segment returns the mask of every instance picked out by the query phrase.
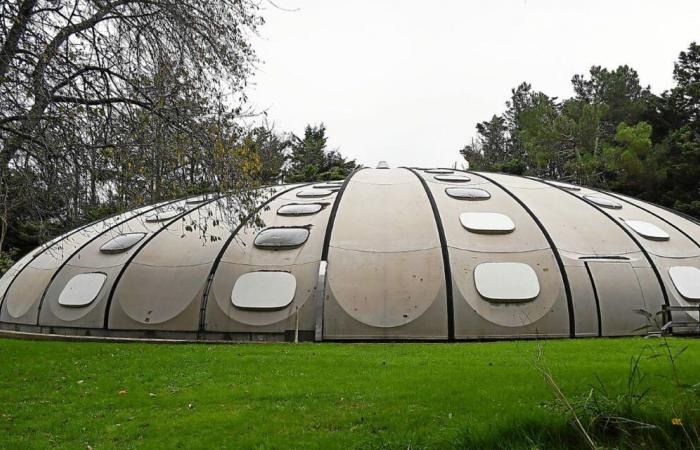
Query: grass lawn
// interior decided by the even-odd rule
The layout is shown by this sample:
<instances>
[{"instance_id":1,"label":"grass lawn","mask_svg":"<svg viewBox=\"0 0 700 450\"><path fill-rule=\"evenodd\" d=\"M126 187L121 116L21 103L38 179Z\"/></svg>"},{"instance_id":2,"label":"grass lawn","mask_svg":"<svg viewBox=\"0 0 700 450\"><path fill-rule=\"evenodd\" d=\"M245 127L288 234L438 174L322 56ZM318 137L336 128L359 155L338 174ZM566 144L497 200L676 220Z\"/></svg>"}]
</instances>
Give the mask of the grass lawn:
<instances>
[{"instance_id":1,"label":"grass lawn","mask_svg":"<svg viewBox=\"0 0 700 450\"><path fill-rule=\"evenodd\" d=\"M536 366L537 342L516 342L443 344L307 344L179 345L40 342L0 339L0 447L7 448L224 448L490 448L496 446L503 448L587 448L584 440L572 425ZM642 352L650 356L661 341L638 338L545 341L541 344L552 374L566 395L573 399L585 396L600 377L611 394L626 392L631 358ZM645 414L665 422L664 438L681 446L688 443L669 425L679 394L672 381L668 358L644 358L641 363L644 385L651 389L644 401ZM700 340L670 339L672 348L688 347L678 362L680 378L691 385L700 381ZM613 442L624 442L624 438L612 436Z\"/></svg>"}]
</instances>

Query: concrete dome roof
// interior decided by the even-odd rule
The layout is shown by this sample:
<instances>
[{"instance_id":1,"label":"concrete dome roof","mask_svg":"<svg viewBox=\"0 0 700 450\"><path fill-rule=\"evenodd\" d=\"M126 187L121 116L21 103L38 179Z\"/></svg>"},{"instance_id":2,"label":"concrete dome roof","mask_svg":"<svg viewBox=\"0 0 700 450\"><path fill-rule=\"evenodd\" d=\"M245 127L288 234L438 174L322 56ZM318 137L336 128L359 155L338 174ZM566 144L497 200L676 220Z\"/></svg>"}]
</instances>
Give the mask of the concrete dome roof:
<instances>
[{"instance_id":1,"label":"concrete dome roof","mask_svg":"<svg viewBox=\"0 0 700 450\"><path fill-rule=\"evenodd\" d=\"M538 337L610 336L638 334L648 319L639 310L656 313L664 306L700 306L700 225L694 220L640 200L577 186L518 176L439 169L360 169L344 181L277 186L265 189L258 205L263 224L247 223L231 200L205 196L145 207L86 226L58 238L24 257L0 279L0 328L62 334L197 339L264 340L289 339L295 329L306 339L416 339L445 340ZM698 321L697 312L673 312L675 319Z\"/></svg>"}]
</instances>

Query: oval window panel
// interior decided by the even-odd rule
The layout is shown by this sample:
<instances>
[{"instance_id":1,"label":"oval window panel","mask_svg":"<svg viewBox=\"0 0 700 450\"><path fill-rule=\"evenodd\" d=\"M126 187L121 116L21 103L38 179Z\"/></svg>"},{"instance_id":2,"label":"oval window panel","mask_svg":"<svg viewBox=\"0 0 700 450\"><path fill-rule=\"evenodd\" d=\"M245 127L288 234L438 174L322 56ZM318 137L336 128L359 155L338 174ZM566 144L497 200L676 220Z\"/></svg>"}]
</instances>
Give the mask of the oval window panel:
<instances>
[{"instance_id":1,"label":"oval window panel","mask_svg":"<svg viewBox=\"0 0 700 450\"><path fill-rule=\"evenodd\" d=\"M147 234L143 233L127 233L125 234L121 234L112 239L100 247L100 251L104 253L120 253L129 249L138 243Z\"/></svg>"},{"instance_id":2,"label":"oval window panel","mask_svg":"<svg viewBox=\"0 0 700 450\"><path fill-rule=\"evenodd\" d=\"M651 223L643 221L635 220L623 220L627 225L638 234L643 237L650 240L661 241L667 241L670 239L670 235L662 229L655 225Z\"/></svg>"},{"instance_id":3,"label":"oval window panel","mask_svg":"<svg viewBox=\"0 0 700 450\"><path fill-rule=\"evenodd\" d=\"M622 209L622 204L612 199L605 197L594 195L584 195L583 197L587 200L597 205L605 208L614 209Z\"/></svg>"},{"instance_id":4,"label":"oval window panel","mask_svg":"<svg viewBox=\"0 0 700 450\"><path fill-rule=\"evenodd\" d=\"M489 234L504 234L513 232L515 228L515 224L507 215L499 213L481 212L467 212L460 214L460 221L463 227L469 231L474 233Z\"/></svg>"},{"instance_id":5,"label":"oval window panel","mask_svg":"<svg viewBox=\"0 0 700 450\"><path fill-rule=\"evenodd\" d=\"M450 187L445 189L446 194L453 198L463 200L488 200L491 196L489 192L482 189L472 188L454 187Z\"/></svg>"},{"instance_id":6,"label":"oval window panel","mask_svg":"<svg viewBox=\"0 0 700 450\"><path fill-rule=\"evenodd\" d=\"M669 274L675 287L684 298L691 301L700 301L700 269L692 266L674 266L669 269Z\"/></svg>"},{"instance_id":7,"label":"oval window panel","mask_svg":"<svg viewBox=\"0 0 700 450\"><path fill-rule=\"evenodd\" d=\"M160 222L173 219L179 215L181 211L175 210L168 210L164 211L158 212L147 217L146 221L151 223L156 222Z\"/></svg>"},{"instance_id":8,"label":"oval window panel","mask_svg":"<svg viewBox=\"0 0 700 450\"><path fill-rule=\"evenodd\" d=\"M288 216L299 216L312 215L317 213L323 209L324 205L320 203L309 203L305 204L289 204L281 206L277 211L277 215Z\"/></svg>"},{"instance_id":9,"label":"oval window panel","mask_svg":"<svg viewBox=\"0 0 700 450\"><path fill-rule=\"evenodd\" d=\"M433 177L435 178L433 179L444 182L458 183L462 183L469 182L471 179L468 177L460 175L437 175Z\"/></svg>"},{"instance_id":10,"label":"oval window panel","mask_svg":"<svg viewBox=\"0 0 700 450\"><path fill-rule=\"evenodd\" d=\"M555 181L548 181L549 183L553 185L567 190L574 191L579 191L580 187L566 183Z\"/></svg>"},{"instance_id":11,"label":"oval window panel","mask_svg":"<svg viewBox=\"0 0 700 450\"><path fill-rule=\"evenodd\" d=\"M474 271L475 286L479 294L486 299L493 302L510 303L516 303L530 301L534 299L539 295L540 289L539 281L536 273L528 264L507 262L509 263L483 263L478 265Z\"/></svg>"},{"instance_id":12,"label":"oval window panel","mask_svg":"<svg viewBox=\"0 0 700 450\"><path fill-rule=\"evenodd\" d=\"M330 195L334 193L334 191L326 189L310 189L308 190L304 190L297 193L297 197L304 198L312 198L325 197Z\"/></svg>"},{"instance_id":13,"label":"oval window panel","mask_svg":"<svg viewBox=\"0 0 700 450\"><path fill-rule=\"evenodd\" d=\"M287 307L294 299L296 288L296 280L293 274L285 272L268 271L270 272L251 272L241 275L236 281L231 294L231 301L234 306L241 309L260 310L277 310Z\"/></svg>"},{"instance_id":14,"label":"oval window panel","mask_svg":"<svg viewBox=\"0 0 700 450\"><path fill-rule=\"evenodd\" d=\"M425 171L426 173L435 174L445 175L454 173L454 171L446 169L426 169Z\"/></svg>"},{"instance_id":15,"label":"oval window panel","mask_svg":"<svg viewBox=\"0 0 700 450\"><path fill-rule=\"evenodd\" d=\"M257 247L267 249L286 249L298 247L304 244L308 238L310 233L307 228L297 227L287 227L283 228L268 228L263 230L255 237L254 244Z\"/></svg>"},{"instance_id":16,"label":"oval window panel","mask_svg":"<svg viewBox=\"0 0 700 450\"><path fill-rule=\"evenodd\" d=\"M315 185L311 187L314 189L324 189L334 191L338 191L340 188L340 186L335 184L318 184L320 185Z\"/></svg>"},{"instance_id":17,"label":"oval window panel","mask_svg":"<svg viewBox=\"0 0 700 450\"><path fill-rule=\"evenodd\" d=\"M68 307L83 307L88 305L96 299L106 279L106 274L97 272L95 273L87 273L79 274L70 279L59 295L58 301L60 305Z\"/></svg>"}]
</instances>

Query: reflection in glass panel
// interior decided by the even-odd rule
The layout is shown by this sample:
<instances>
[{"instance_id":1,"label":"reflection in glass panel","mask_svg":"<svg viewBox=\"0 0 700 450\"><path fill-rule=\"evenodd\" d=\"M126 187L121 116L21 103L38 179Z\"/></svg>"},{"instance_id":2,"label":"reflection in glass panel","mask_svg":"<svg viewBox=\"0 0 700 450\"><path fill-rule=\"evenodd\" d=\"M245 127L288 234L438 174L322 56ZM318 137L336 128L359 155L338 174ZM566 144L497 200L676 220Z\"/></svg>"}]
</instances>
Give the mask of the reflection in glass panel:
<instances>
[{"instance_id":1,"label":"reflection in glass panel","mask_svg":"<svg viewBox=\"0 0 700 450\"><path fill-rule=\"evenodd\" d=\"M458 199L467 200L488 200L491 196L489 192L483 189L472 188L454 187L450 187L445 189L445 191L450 197Z\"/></svg>"},{"instance_id":2,"label":"reflection in glass panel","mask_svg":"<svg viewBox=\"0 0 700 450\"><path fill-rule=\"evenodd\" d=\"M256 247L270 249L277 249L294 248L303 245L308 238L310 233L307 228L297 227L278 227L274 228L268 228L261 231L255 238L254 243Z\"/></svg>"}]
</instances>

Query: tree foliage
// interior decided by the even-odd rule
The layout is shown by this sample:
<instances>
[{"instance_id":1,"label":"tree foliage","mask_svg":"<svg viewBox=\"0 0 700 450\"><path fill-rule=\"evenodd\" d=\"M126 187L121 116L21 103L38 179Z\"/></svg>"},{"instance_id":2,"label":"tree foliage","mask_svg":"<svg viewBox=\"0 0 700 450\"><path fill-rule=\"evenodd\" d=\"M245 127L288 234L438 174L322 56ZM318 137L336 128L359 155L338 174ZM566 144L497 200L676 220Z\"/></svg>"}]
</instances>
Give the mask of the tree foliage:
<instances>
[{"instance_id":1,"label":"tree foliage","mask_svg":"<svg viewBox=\"0 0 700 450\"><path fill-rule=\"evenodd\" d=\"M513 90L504 112L476 125L477 138L460 151L473 168L539 176L606 188L637 196L700 217L700 46L693 42L686 51L681 52L674 68L675 87L657 96L647 87L641 87L637 72L626 65L613 70L594 65L587 75L577 74L572 77L573 97L561 100L533 90L530 84L523 83Z\"/></svg>"}]
</instances>

